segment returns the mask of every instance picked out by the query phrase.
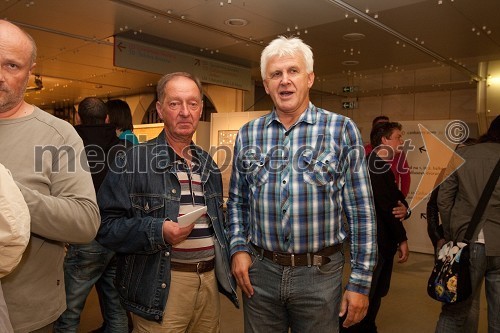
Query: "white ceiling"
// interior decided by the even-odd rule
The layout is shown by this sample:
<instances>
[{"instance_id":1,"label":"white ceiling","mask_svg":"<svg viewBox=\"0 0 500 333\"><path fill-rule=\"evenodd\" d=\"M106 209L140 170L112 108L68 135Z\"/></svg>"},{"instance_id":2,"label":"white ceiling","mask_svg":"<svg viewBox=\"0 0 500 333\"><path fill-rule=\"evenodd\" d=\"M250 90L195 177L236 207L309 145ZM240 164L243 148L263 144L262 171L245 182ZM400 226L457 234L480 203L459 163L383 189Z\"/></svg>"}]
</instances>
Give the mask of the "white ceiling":
<instances>
[{"instance_id":1,"label":"white ceiling","mask_svg":"<svg viewBox=\"0 0 500 333\"><path fill-rule=\"evenodd\" d=\"M113 37L119 34L132 39L159 44L168 48L248 67L257 85L261 79L258 62L263 47L278 35L298 35L314 49L316 82L312 89L330 94L340 94L343 85L359 85L359 94L388 94L399 90L420 91L440 89L462 89L475 83L478 61L500 59L500 0L276 0L6 0L0 0L0 16L20 25L34 37L38 46L37 74L42 78L43 90L27 92L27 100L44 108L73 104L88 96L111 97L151 92L160 75L113 66ZM249 25L241 27L223 24L230 18L246 19ZM363 33L366 37L359 41L350 41L343 38L346 33ZM397 74L399 86L388 87L381 81ZM427 68L420 72L418 81L411 72L419 68ZM343 61L358 61L358 65L342 65Z\"/></svg>"}]
</instances>

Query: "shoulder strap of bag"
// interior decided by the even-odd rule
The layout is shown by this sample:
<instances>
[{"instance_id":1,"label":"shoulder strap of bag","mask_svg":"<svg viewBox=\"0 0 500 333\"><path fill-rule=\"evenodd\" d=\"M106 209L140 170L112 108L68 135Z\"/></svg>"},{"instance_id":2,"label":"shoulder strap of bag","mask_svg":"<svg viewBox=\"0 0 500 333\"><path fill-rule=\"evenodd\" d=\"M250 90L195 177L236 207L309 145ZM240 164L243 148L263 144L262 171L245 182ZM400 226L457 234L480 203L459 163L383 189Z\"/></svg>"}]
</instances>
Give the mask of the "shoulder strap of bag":
<instances>
[{"instance_id":1,"label":"shoulder strap of bag","mask_svg":"<svg viewBox=\"0 0 500 333\"><path fill-rule=\"evenodd\" d=\"M480 220L489 201L498 179L500 175L500 158L490 176L477 205L470 222L464 237L464 242L469 243L473 236L475 230Z\"/></svg>"}]
</instances>

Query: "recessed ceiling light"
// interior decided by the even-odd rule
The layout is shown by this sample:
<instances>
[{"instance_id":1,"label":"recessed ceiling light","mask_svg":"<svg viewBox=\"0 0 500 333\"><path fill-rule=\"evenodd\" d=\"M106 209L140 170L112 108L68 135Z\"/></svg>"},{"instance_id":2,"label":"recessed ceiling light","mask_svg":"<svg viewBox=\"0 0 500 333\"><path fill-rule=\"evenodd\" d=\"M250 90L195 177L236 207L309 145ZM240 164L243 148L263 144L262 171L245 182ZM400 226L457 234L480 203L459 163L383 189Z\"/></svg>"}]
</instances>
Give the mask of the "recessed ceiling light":
<instances>
[{"instance_id":1,"label":"recessed ceiling light","mask_svg":"<svg viewBox=\"0 0 500 333\"><path fill-rule=\"evenodd\" d=\"M229 19L224 22L226 25L231 26L239 26L237 27L246 26L248 23L248 21L244 19L234 18L233 19Z\"/></svg>"},{"instance_id":2,"label":"recessed ceiling light","mask_svg":"<svg viewBox=\"0 0 500 333\"><path fill-rule=\"evenodd\" d=\"M359 63L359 61L355 60L345 60L347 61L342 61L342 65L347 66L351 66L360 64Z\"/></svg>"},{"instance_id":3,"label":"recessed ceiling light","mask_svg":"<svg viewBox=\"0 0 500 333\"><path fill-rule=\"evenodd\" d=\"M365 35L361 33L350 33L343 35L342 39L343 38L345 40L352 41L356 41L361 40L365 38Z\"/></svg>"}]
</instances>

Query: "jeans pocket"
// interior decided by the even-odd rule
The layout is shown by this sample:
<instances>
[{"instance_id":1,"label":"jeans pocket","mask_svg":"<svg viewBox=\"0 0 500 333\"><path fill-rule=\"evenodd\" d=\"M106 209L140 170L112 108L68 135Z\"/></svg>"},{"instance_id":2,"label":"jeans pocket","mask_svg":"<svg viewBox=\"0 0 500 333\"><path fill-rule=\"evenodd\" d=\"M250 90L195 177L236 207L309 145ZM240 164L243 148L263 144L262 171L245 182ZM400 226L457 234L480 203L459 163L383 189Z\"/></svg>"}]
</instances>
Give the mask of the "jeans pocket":
<instances>
[{"instance_id":1,"label":"jeans pocket","mask_svg":"<svg viewBox=\"0 0 500 333\"><path fill-rule=\"evenodd\" d=\"M104 269L106 265L107 256L106 253L100 252L94 252L82 251L76 250L78 251L74 251L72 256L67 258L65 262L65 269L68 270L68 269L72 271L74 276L79 279L86 280L92 279L101 274Z\"/></svg>"},{"instance_id":2,"label":"jeans pocket","mask_svg":"<svg viewBox=\"0 0 500 333\"><path fill-rule=\"evenodd\" d=\"M318 266L316 266L317 271L322 274L332 275L338 272L338 271L342 271L344 264L344 257L343 253L339 251L339 252L335 253L330 256L329 255L330 262L324 265Z\"/></svg>"}]
</instances>

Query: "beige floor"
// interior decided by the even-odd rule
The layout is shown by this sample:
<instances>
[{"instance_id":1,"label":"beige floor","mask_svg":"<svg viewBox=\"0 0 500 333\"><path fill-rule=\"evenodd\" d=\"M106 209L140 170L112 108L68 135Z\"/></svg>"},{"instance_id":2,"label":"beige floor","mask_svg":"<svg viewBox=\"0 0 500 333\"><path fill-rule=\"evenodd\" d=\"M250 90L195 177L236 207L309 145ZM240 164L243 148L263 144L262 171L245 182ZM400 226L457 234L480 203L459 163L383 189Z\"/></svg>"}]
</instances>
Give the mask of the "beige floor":
<instances>
[{"instance_id":1,"label":"beige floor","mask_svg":"<svg viewBox=\"0 0 500 333\"><path fill-rule=\"evenodd\" d=\"M440 309L439 303L429 298L426 293L427 278L433 263L432 255L416 253L411 253L409 261L404 264L395 264L390 291L388 296L384 298L377 322L380 333L433 333ZM222 297L222 308L221 327L222 333L238 333L243 332L242 323L242 311L236 309L226 298ZM93 292L87 301L83 314L79 332L86 333L100 326L101 320L96 294ZM487 333L486 310L486 304L483 287L483 293L481 301L481 313L479 333Z\"/></svg>"}]
</instances>

